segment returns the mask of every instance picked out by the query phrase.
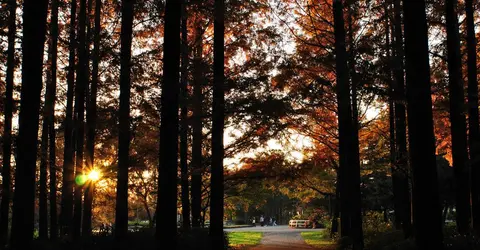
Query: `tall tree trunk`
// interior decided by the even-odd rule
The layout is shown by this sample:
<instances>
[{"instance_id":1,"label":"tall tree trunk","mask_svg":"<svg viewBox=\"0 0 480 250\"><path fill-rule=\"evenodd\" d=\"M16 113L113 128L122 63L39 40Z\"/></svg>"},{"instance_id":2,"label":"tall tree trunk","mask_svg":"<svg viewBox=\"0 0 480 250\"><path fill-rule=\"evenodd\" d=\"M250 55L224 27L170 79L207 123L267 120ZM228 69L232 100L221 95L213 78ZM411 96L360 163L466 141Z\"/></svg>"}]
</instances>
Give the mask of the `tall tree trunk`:
<instances>
[{"instance_id":1,"label":"tall tree trunk","mask_svg":"<svg viewBox=\"0 0 480 250\"><path fill-rule=\"evenodd\" d=\"M349 48L350 46L349 60L348 64L350 68L351 84L351 92L352 98L351 102L352 108L352 116L353 136L350 136L352 149L350 150L352 161L350 176L351 180L349 189L352 194L352 212L350 220L351 221L352 233L354 240L354 248L359 249L363 248L362 216L360 182L361 182L360 171L359 138L359 130L360 128L359 123L357 94L359 81L356 69L353 29L354 1L350 1L348 5L349 15L348 14L349 38Z\"/></svg>"},{"instance_id":2,"label":"tall tree trunk","mask_svg":"<svg viewBox=\"0 0 480 250\"><path fill-rule=\"evenodd\" d=\"M340 172L341 179L340 184L341 210L341 235L352 237L354 249L363 249L363 242L361 220L360 187L360 178L358 152L358 139L355 143L355 126L353 122L352 107L350 97L348 57L346 50L343 8L343 4L341 0L334 0L333 4L334 20L335 48L336 62L337 84L336 88L338 105L339 140Z\"/></svg>"},{"instance_id":3,"label":"tall tree trunk","mask_svg":"<svg viewBox=\"0 0 480 250\"><path fill-rule=\"evenodd\" d=\"M75 180L74 173L74 163L73 165L74 153L73 120L73 105L74 95L75 59L76 27L75 25L77 4L77 0L72 0L71 3L70 19L69 38L69 54L67 80L67 99L65 115L64 148L63 174L62 187L61 213L60 217L60 221L62 234L71 233L73 205L73 189Z\"/></svg>"},{"instance_id":4,"label":"tall tree trunk","mask_svg":"<svg viewBox=\"0 0 480 250\"><path fill-rule=\"evenodd\" d=\"M468 57L467 61L468 71L468 102L469 148L471 164L471 186L473 227L476 231L480 231L480 182L478 181L480 178L480 160L479 158L480 148L479 111L478 106L478 93L477 70L477 61L475 29L474 18L473 0L465 0L467 33L467 43Z\"/></svg>"},{"instance_id":5,"label":"tall tree trunk","mask_svg":"<svg viewBox=\"0 0 480 250\"><path fill-rule=\"evenodd\" d=\"M167 0L165 10L164 39L163 52L164 50L163 65L162 96L161 97L161 113L159 165L158 195L157 199L156 218L156 237L160 244L173 244L174 248L177 244L177 223L176 219L177 211L177 192L178 146L179 124L178 120L179 98L179 73L180 51L180 31L181 1Z\"/></svg>"},{"instance_id":6,"label":"tall tree trunk","mask_svg":"<svg viewBox=\"0 0 480 250\"><path fill-rule=\"evenodd\" d=\"M355 129L353 132L354 134L353 140L358 142L358 132L360 128L359 126L358 109L357 91L359 82L358 75L356 71L355 50L354 34L353 25L354 6L353 7L354 1L350 0L348 2L348 16L347 14L348 20L348 40L349 44L348 59L349 73L351 81L352 109L352 115L353 125Z\"/></svg>"},{"instance_id":7,"label":"tall tree trunk","mask_svg":"<svg viewBox=\"0 0 480 250\"><path fill-rule=\"evenodd\" d=\"M411 207L410 190L408 178L408 165L406 127L405 94L404 81L404 63L403 38L400 0L394 0L394 16L395 50L394 83L395 119L396 141L396 151L397 155L396 160L396 167L393 173L394 177L397 181L398 188L397 193L398 194L399 210L395 210L395 216L400 218L402 224L402 228L405 238L409 238L412 234L411 217Z\"/></svg>"},{"instance_id":8,"label":"tall tree trunk","mask_svg":"<svg viewBox=\"0 0 480 250\"><path fill-rule=\"evenodd\" d=\"M47 173L48 141L48 131L49 127L48 116L47 110L48 110L47 98L45 98L45 104L43 108L43 115L42 128L40 156L40 166L39 189L39 240L48 240L48 218L47 195ZM48 90L50 84L51 78L50 80L48 76L46 85Z\"/></svg>"},{"instance_id":9,"label":"tall tree trunk","mask_svg":"<svg viewBox=\"0 0 480 250\"><path fill-rule=\"evenodd\" d=\"M16 24L16 13L17 5L16 0L10 0L8 3L9 14L8 25L8 41L7 64L6 80L5 81L6 87L4 109L4 122L3 145L3 157L2 180L2 196L0 208L0 248L4 246L8 239L9 215L11 195L11 173L12 135L13 99L14 73L15 63L15 46Z\"/></svg>"},{"instance_id":10,"label":"tall tree trunk","mask_svg":"<svg viewBox=\"0 0 480 250\"><path fill-rule=\"evenodd\" d=\"M212 249L224 249L224 235L223 228L224 206L224 179L223 172L224 168L223 164L224 158L224 144L223 142L224 136L225 102L224 71L224 35L225 28L224 19L225 11L224 0L215 0L214 5L214 83L213 87L212 128L212 154L211 181L210 232L212 240Z\"/></svg>"},{"instance_id":11,"label":"tall tree trunk","mask_svg":"<svg viewBox=\"0 0 480 250\"><path fill-rule=\"evenodd\" d=\"M187 21L188 19L186 9L187 0L183 0L182 5L182 19L181 34L182 38L181 43L182 43L181 60L181 101L180 99L181 107L180 151L181 184L182 217L183 219L183 230L190 230L190 203L189 192L188 159L188 92L187 88L188 82L188 44Z\"/></svg>"},{"instance_id":12,"label":"tall tree trunk","mask_svg":"<svg viewBox=\"0 0 480 250\"><path fill-rule=\"evenodd\" d=\"M85 98L84 96L85 104L85 111L88 117L88 113L90 107L90 88L91 80L90 78L91 74L90 69L90 65L91 55L90 46L92 42L92 19L91 15L92 15L93 0L87 0L86 21L86 30L85 49L87 66L86 67L87 82L85 86ZM87 161L88 153L87 145L85 143L84 152L84 160L86 165L89 163ZM85 132L85 137L87 137L88 129L88 124L86 124L85 129L87 129ZM88 171L89 166L86 166ZM88 121L85 122L88 123ZM86 170L83 171L86 172Z\"/></svg>"},{"instance_id":13,"label":"tall tree trunk","mask_svg":"<svg viewBox=\"0 0 480 250\"><path fill-rule=\"evenodd\" d=\"M54 170L52 174L55 174L55 169L51 166L55 164L55 158L51 163L48 155L50 138L49 138L51 129L53 132L53 136L55 136L53 118L56 82L56 54L57 50L56 46L58 37L54 37L54 35L58 36L57 28L58 24L58 6L57 1L53 1L51 7L51 20L50 27L51 33L49 41L49 54L48 59L50 65L49 72L47 72L46 82L45 101L43 111L41 151L40 172L39 205L39 237L42 241L48 239L48 217L47 194L47 165L49 165L50 170ZM53 139L53 145L55 145L55 140ZM55 154L53 150L53 157Z\"/></svg>"},{"instance_id":14,"label":"tall tree trunk","mask_svg":"<svg viewBox=\"0 0 480 250\"><path fill-rule=\"evenodd\" d=\"M79 22L78 27L78 57L79 57L77 69L75 95L75 114L74 118L76 147L76 152L75 173L76 177L75 181L76 183L74 193L74 204L73 227L73 236L76 240L80 235L81 229L82 201L83 186L85 179L81 177L83 173L84 135L84 121L85 99L85 89L88 82L87 70L88 66L88 57L86 49L86 18L87 4L86 0L80 0Z\"/></svg>"},{"instance_id":15,"label":"tall tree trunk","mask_svg":"<svg viewBox=\"0 0 480 250\"><path fill-rule=\"evenodd\" d=\"M51 5L51 19L50 23L51 45L51 50L50 72L51 78L49 91L47 95L50 102L49 109L49 131L49 161L50 183L50 239L55 240L58 234L57 219L57 187L56 172L57 168L56 163L56 144L55 121L55 108L56 92L57 74L58 32L58 0L52 0Z\"/></svg>"},{"instance_id":16,"label":"tall tree trunk","mask_svg":"<svg viewBox=\"0 0 480 250\"><path fill-rule=\"evenodd\" d=\"M197 15L196 24L196 31L194 53L194 73L193 106L193 125L192 123L193 130L192 153L192 206L192 227L200 227L202 198L201 192L202 186L202 165L203 161L202 152L202 145L203 135L202 130L203 126L202 121L203 111L202 106L203 102L202 91L204 80L204 73L202 57L203 50L202 23L202 18Z\"/></svg>"},{"instance_id":17,"label":"tall tree trunk","mask_svg":"<svg viewBox=\"0 0 480 250\"><path fill-rule=\"evenodd\" d=\"M18 149L18 160L15 175L15 190L13 204L12 237L11 239L12 249L29 249L33 240L34 222L35 194L35 178L37 154L40 100L42 85L42 75L44 44L45 38L48 0L24 0L23 5L23 25L22 54L23 58L22 63L22 83L19 122Z\"/></svg>"},{"instance_id":18,"label":"tall tree trunk","mask_svg":"<svg viewBox=\"0 0 480 250\"><path fill-rule=\"evenodd\" d=\"M347 58L345 39L345 33L343 15L343 5L341 1L335 0L333 4L334 18L335 48L337 86L336 87L338 107L339 139L339 180L341 219L341 236L350 236L351 223L350 219L351 215L349 200L350 195L348 188L348 184L350 180L347 167L348 166L349 158L347 153L349 149L350 140L347 133L353 133L354 129L352 125L349 83L348 74L349 70L346 64Z\"/></svg>"},{"instance_id":19,"label":"tall tree trunk","mask_svg":"<svg viewBox=\"0 0 480 250\"><path fill-rule=\"evenodd\" d=\"M470 218L471 214L470 201L469 174L467 165L468 159L465 111L463 81L461 67L460 42L457 15L457 0L446 0L446 7L447 39L449 81L450 115L452 142L452 153L453 165L456 183L456 222L459 233L466 233L470 227Z\"/></svg>"},{"instance_id":20,"label":"tall tree trunk","mask_svg":"<svg viewBox=\"0 0 480 250\"><path fill-rule=\"evenodd\" d=\"M118 159L117 190L116 201L115 232L114 234L117 242L124 240L128 231L128 176L129 158L130 136L130 95L131 81L130 77L131 65L131 55L132 35L134 8L134 0L122 0L122 15L121 38L121 52L120 99L119 122L119 140Z\"/></svg>"},{"instance_id":21,"label":"tall tree trunk","mask_svg":"<svg viewBox=\"0 0 480 250\"><path fill-rule=\"evenodd\" d=\"M396 167L396 154L395 117L394 94L394 89L393 82L391 77L392 73L392 70L390 66L392 62L390 47L391 49L390 38L390 28L388 8L387 4L384 5L385 13L385 24L386 44L385 48L387 52L387 56L386 65L387 67L385 72L387 76L387 83L389 91L388 98L389 117L390 153L390 162L392 175L393 199L395 214L395 219L394 223L396 229L400 229L402 221L401 220L401 202L399 194L399 182L397 176L395 175Z\"/></svg>"},{"instance_id":22,"label":"tall tree trunk","mask_svg":"<svg viewBox=\"0 0 480 250\"><path fill-rule=\"evenodd\" d=\"M94 48L92 66L92 79L89 98L89 102L87 114L87 126L86 159L87 166L90 170L94 170L94 151L95 145L97 110L97 92L99 77L100 47L100 23L102 3L101 0L95 0ZM91 237L92 221L92 210L94 187L95 184L91 182L88 184L84 199L84 212L82 228L82 234L87 237Z\"/></svg>"},{"instance_id":23,"label":"tall tree trunk","mask_svg":"<svg viewBox=\"0 0 480 250\"><path fill-rule=\"evenodd\" d=\"M404 0L403 5L404 16L406 68L408 123L410 161L413 174L413 203L415 235L416 244L419 249L442 249L443 239L441 216L441 209L438 190L438 179L435 150L435 141L433 125L429 57L428 50L428 29L426 19L425 0Z\"/></svg>"}]
</instances>

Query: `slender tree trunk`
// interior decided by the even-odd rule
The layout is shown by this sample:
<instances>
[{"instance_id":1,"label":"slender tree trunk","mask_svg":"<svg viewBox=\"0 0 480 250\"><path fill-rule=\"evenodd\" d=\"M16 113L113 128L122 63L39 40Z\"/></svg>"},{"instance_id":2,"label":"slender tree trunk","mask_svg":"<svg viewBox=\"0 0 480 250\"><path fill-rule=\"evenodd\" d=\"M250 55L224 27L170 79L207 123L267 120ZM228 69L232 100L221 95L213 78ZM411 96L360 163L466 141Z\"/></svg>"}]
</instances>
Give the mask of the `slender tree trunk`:
<instances>
[{"instance_id":1,"label":"slender tree trunk","mask_svg":"<svg viewBox=\"0 0 480 250\"><path fill-rule=\"evenodd\" d=\"M406 113L405 109L404 66L403 59L404 61L403 41L401 11L400 0L394 0L394 16L395 49L394 84L395 118L396 142L396 151L397 155L396 160L396 168L394 173L398 186L398 201L400 206L398 212L395 209L395 216L400 218L405 238L409 238L412 234L411 217L411 207L410 190L408 178L408 164L406 130Z\"/></svg>"},{"instance_id":2,"label":"slender tree trunk","mask_svg":"<svg viewBox=\"0 0 480 250\"><path fill-rule=\"evenodd\" d=\"M348 56L346 50L343 8L343 4L341 0L334 0L333 4L334 20L335 47L336 61L337 84L336 88L338 105L340 166L340 173L341 179L340 183L341 207L341 231L342 236L348 236L352 238L354 249L363 249L363 243L361 215L360 178L360 172L358 154L358 138L355 139L356 128L352 116L352 107L350 99Z\"/></svg>"},{"instance_id":3,"label":"slender tree trunk","mask_svg":"<svg viewBox=\"0 0 480 250\"><path fill-rule=\"evenodd\" d=\"M449 78L450 117L452 140L452 154L453 164L456 182L456 218L457 228L460 233L466 233L470 227L470 218L471 214L470 201L469 174L467 165L468 159L466 128L466 122L465 113L463 81L461 67L460 43L458 22L457 17L457 0L446 0L447 41Z\"/></svg>"},{"instance_id":4,"label":"slender tree trunk","mask_svg":"<svg viewBox=\"0 0 480 250\"><path fill-rule=\"evenodd\" d=\"M39 192L39 240L48 240L48 218L47 195L47 173L48 141L48 131L49 127L48 116L47 109L48 111L48 107L47 101L51 101L45 98L45 104L43 108L42 134L41 137L40 162ZM47 90L50 83L51 79L47 79Z\"/></svg>"},{"instance_id":5,"label":"slender tree trunk","mask_svg":"<svg viewBox=\"0 0 480 250\"><path fill-rule=\"evenodd\" d=\"M71 233L73 204L74 170L73 160L74 158L74 154L73 119L73 107L74 93L75 61L75 47L76 40L75 29L77 2L76 0L72 0L71 4L69 38L69 58L67 78L67 96L64 138L64 152L63 171L62 190L61 211L60 220L62 234Z\"/></svg>"},{"instance_id":6,"label":"slender tree trunk","mask_svg":"<svg viewBox=\"0 0 480 250\"><path fill-rule=\"evenodd\" d=\"M58 0L52 0L51 5L51 19L50 23L51 43L51 57L50 68L51 80L48 95L50 101L49 112L49 160L50 182L50 239L55 240L58 234L57 219L57 185L56 172L57 168L56 163L56 143L55 120L55 110L56 92L57 74L58 32Z\"/></svg>"},{"instance_id":7,"label":"slender tree trunk","mask_svg":"<svg viewBox=\"0 0 480 250\"><path fill-rule=\"evenodd\" d=\"M149 223L149 224L150 229L153 225L153 221L151 213L149 206L147 202L147 199L145 195L144 200L144 202L143 203L145 211L146 211Z\"/></svg>"},{"instance_id":8,"label":"slender tree trunk","mask_svg":"<svg viewBox=\"0 0 480 250\"><path fill-rule=\"evenodd\" d=\"M95 186L95 182L89 180L86 184L84 195L84 208L82 220L82 236L85 240L89 241L92 235L92 211L93 197Z\"/></svg>"},{"instance_id":9,"label":"slender tree trunk","mask_svg":"<svg viewBox=\"0 0 480 250\"><path fill-rule=\"evenodd\" d=\"M224 17L225 11L224 0L215 0L214 5L214 76L212 118L212 155L211 178L211 186L210 233L212 240L212 249L224 249L224 235L223 228L224 206L224 179L223 172L224 168L223 164L224 158L224 144L223 142L224 136L225 102L224 71L224 29L225 31Z\"/></svg>"},{"instance_id":10,"label":"slender tree trunk","mask_svg":"<svg viewBox=\"0 0 480 250\"><path fill-rule=\"evenodd\" d=\"M55 135L52 120L53 122L55 93L56 78L56 69L52 69L56 66L56 61L54 65L53 60L56 60L56 45L58 37L54 37L52 32L56 32L58 19L58 10L57 1L52 2L51 21L50 25L51 31L51 35L49 41L49 60L50 65L49 72L47 72L46 82L45 101L43 111L41 151L40 170L39 207L39 238L42 240L48 240L48 216L47 193L47 165L49 165L52 170L51 164L55 164L55 158L51 163L48 155L50 130L53 130L53 136ZM53 145L55 145L55 140L53 140ZM58 32L54 35L58 36ZM52 155L55 155L54 150Z\"/></svg>"},{"instance_id":11,"label":"slender tree trunk","mask_svg":"<svg viewBox=\"0 0 480 250\"><path fill-rule=\"evenodd\" d=\"M179 124L178 120L179 98L179 74L180 52L180 33L181 1L167 0L165 10L164 38L163 77L162 83L161 112L159 168L158 192L156 214L156 237L160 244L173 244L174 248L177 244L177 223L176 219L177 213L177 185L178 147Z\"/></svg>"},{"instance_id":12,"label":"slender tree trunk","mask_svg":"<svg viewBox=\"0 0 480 250\"><path fill-rule=\"evenodd\" d=\"M94 46L92 66L92 79L89 98L89 104L87 114L87 143L86 152L87 166L90 170L94 169L94 154L96 130L97 108L97 95L100 55L100 23L102 3L101 0L95 0L95 13L94 42ZM89 237L91 236L92 222L92 209L94 189L94 183L90 183L85 193L84 202L85 205L84 212L82 230L84 236Z\"/></svg>"},{"instance_id":13,"label":"slender tree trunk","mask_svg":"<svg viewBox=\"0 0 480 250\"><path fill-rule=\"evenodd\" d=\"M473 0L465 0L467 33L467 43L468 57L467 61L468 71L468 102L469 148L471 164L471 186L473 227L476 231L480 231L480 182L478 181L480 178L480 160L478 156L480 152L479 142L480 138L479 121L478 96L477 65L477 58L476 48L477 44L475 34Z\"/></svg>"},{"instance_id":14,"label":"slender tree trunk","mask_svg":"<svg viewBox=\"0 0 480 250\"><path fill-rule=\"evenodd\" d=\"M117 188L116 203L115 230L114 234L117 242L124 241L128 231L128 176L129 158L130 136L130 95L131 81L130 77L131 65L131 55L132 35L134 8L134 0L122 0L122 16L121 39L121 66L120 85L119 138Z\"/></svg>"},{"instance_id":15,"label":"slender tree trunk","mask_svg":"<svg viewBox=\"0 0 480 250\"><path fill-rule=\"evenodd\" d=\"M333 210L332 223L330 235L332 239L337 232L338 234L338 220L340 217L340 178L338 170L337 171L337 178L335 196L334 212Z\"/></svg>"},{"instance_id":16,"label":"slender tree trunk","mask_svg":"<svg viewBox=\"0 0 480 250\"><path fill-rule=\"evenodd\" d=\"M85 98L84 96L85 104L85 112L87 113L86 122L86 126L83 128L86 129L85 133L85 137L87 137L88 129L88 113L90 109L90 88L91 80L90 78L91 74L90 67L91 55L90 46L92 42L92 17L91 17L93 5L93 0L87 0L86 21L86 30L85 49L87 66L86 67L87 82L85 86ZM85 143L84 152L84 158L85 164L88 164L88 147ZM88 171L89 167L88 165L85 165L87 169L84 172ZM88 144L88 137L87 142Z\"/></svg>"},{"instance_id":17,"label":"slender tree trunk","mask_svg":"<svg viewBox=\"0 0 480 250\"><path fill-rule=\"evenodd\" d=\"M203 50L202 23L201 17L197 17L196 24L196 33L194 53L194 73L193 108L193 125L192 123L193 130L192 153L192 195L192 227L200 227L202 196L201 198L202 180L202 165L203 161L202 152L202 147L203 135L202 131L203 125L202 121L203 111L202 106L203 102L202 91L204 80L204 73L202 57Z\"/></svg>"},{"instance_id":18,"label":"slender tree trunk","mask_svg":"<svg viewBox=\"0 0 480 250\"><path fill-rule=\"evenodd\" d=\"M401 220L401 202L399 194L399 183L396 173L396 154L395 117L394 94L394 89L393 82L391 76L392 70L390 66L392 61L391 59L390 46L390 25L388 21L388 6L389 5L385 4L385 26L386 42L387 58L386 63L387 67L386 71L387 79L387 83L389 90L388 102L389 114L390 153L390 160L392 176L392 181L393 191L394 201L393 199L395 214L395 219L394 223L396 229L400 229L402 221Z\"/></svg>"},{"instance_id":19,"label":"slender tree trunk","mask_svg":"<svg viewBox=\"0 0 480 250\"><path fill-rule=\"evenodd\" d=\"M433 123L428 45L428 39L425 4L425 0L404 0L403 5L404 17L406 68L408 123L410 162L413 174L413 203L415 235L416 244L419 249L442 249L443 239L441 216L441 208L439 200L437 166L436 168L435 140L433 128Z\"/></svg>"},{"instance_id":20,"label":"slender tree trunk","mask_svg":"<svg viewBox=\"0 0 480 250\"><path fill-rule=\"evenodd\" d=\"M183 220L183 230L190 230L190 208L189 187L188 164L187 160L188 158L188 92L187 88L188 82L188 49L187 16L186 7L187 1L183 0L182 5L182 20L181 33L182 37L181 44L182 42L181 61L181 107L180 152L181 183L182 216Z\"/></svg>"},{"instance_id":21,"label":"slender tree trunk","mask_svg":"<svg viewBox=\"0 0 480 250\"><path fill-rule=\"evenodd\" d=\"M49 197L50 203L50 239L55 241L58 237L58 228L57 221L58 217L57 206L57 179L56 172L57 168L56 163L56 146L55 142L56 136L55 129L54 125L56 124L54 119L50 121L49 130L49 160L50 182L50 193Z\"/></svg>"},{"instance_id":22,"label":"slender tree trunk","mask_svg":"<svg viewBox=\"0 0 480 250\"><path fill-rule=\"evenodd\" d=\"M2 196L0 208L0 247L1 249L8 240L9 215L11 195L11 165L12 143L12 128L13 106L13 92L14 80L15 58L15 46L16 24L16 13L17 5L16 0L10 0L8 3L9 14L8 25L8 41L7 64L6 80L5 81L6 86L4 110L4 122L3 145L3 157L2 180Z\"/></svg>"},{"instance_id":23,"label":"slender tree trunk","mask_svg":"<svg viewBox=\"0 0 480 250\"><path fill-rule=\"evenodd\" d=\"M81 176L83 172L84 136L84 122L85 100L85 89L88 82L87 70L88 66L88 57L86 49L86 18L87 4L86 0L80 0L80 5L78 33L78 42L79 40L78 49L79 59L77 69L75 96L75 116L74 116L76 148L76 157L75 168L76 182L74 194L74 204L73 227L73 236L76 240L80 236L81 228L82 202L83 185L85 180Z\"/></svg>"},{"instance_id":24,"label":"slender tree trunk","mask_svg":"<svg viewBox=\"0 0 480 250\"><path fill-rule=\"evenodd\" d=\"M18 149L18 159L15 174L15 191L13 203L13 212L11 245L12 249L30 249L33 238L34 226L35 186L35 178L37 154L40 100L42 85L42 75L44 44L45 38L48 0L24 0L23 5L23 25L22 54L23 58L22 63L22 83L19 122Z\"/></svg>"}]
</instances>

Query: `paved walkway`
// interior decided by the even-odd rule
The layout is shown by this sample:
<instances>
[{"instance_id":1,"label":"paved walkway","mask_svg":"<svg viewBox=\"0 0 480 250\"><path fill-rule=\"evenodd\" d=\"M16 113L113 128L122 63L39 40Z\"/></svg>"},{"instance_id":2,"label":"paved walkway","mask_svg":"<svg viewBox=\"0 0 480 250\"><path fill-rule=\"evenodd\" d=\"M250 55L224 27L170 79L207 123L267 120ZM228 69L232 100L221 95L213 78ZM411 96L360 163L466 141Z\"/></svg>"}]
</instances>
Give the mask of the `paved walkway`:
<instances>
[{"instance_id":1,"label":"paved walkway","mask_svg":"<svg viewBox=\"0 0 480 250\"><path fill-rule=\"evenodd\" d=\"M289 249L294 250L309 250L316 249L306 244L300 234L301 232L306 231L320 231L325 229L292 229L287 226L261 227L257 226L257 227L240 228L232 229L227 229L224 231L237 231L235 232L248 231L263 232L263 237L259 245L249 250L285 250Z\"/></svg>"}]
</instances>

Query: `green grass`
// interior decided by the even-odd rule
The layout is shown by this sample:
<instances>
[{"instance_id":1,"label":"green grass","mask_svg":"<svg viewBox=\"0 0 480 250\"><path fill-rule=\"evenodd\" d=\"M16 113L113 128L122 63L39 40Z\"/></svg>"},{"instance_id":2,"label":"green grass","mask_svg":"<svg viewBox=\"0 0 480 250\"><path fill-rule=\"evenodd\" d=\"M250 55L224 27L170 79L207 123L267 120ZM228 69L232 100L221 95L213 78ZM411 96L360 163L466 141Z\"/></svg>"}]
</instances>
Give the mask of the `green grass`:
<instances>
[{"instance_id":1,"label":"green grass","mask_svg":"<svg viewBox=\"0 0 480 250\"><path fill-rule=\"evenodd\" d=\"M253 246L259 244L261 239L263 235L261 232L229 232L228 235L230 246L235 248L242 247Z\"/></svg>"},{"instance_id":2,"label":"green grass","mask_svg":"<svg viewBox=\"0 0 480 250\"><path fill-rule=\"evenodd\" d=\"M325 250L331 250L335 249L335 243L326 235L326 231L325 230L323 231L322 231L301 232L301 236L302 236L306 243L316 248L322 249Z\"/></svg>"}]
</instances>

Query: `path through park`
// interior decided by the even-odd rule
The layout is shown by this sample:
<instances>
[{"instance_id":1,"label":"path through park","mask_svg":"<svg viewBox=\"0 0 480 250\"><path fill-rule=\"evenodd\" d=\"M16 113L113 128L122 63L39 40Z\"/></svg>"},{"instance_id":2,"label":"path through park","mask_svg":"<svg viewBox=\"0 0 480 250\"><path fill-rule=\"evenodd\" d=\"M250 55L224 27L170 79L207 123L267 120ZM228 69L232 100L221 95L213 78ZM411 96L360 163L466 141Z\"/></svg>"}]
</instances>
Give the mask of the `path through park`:
<instances>
[{"instance_id":1,"label":"path through park","mask_svg":"<svg viewBox=\"0 0 480 250\"><path fill-rule=\"evenodd\" d=\"M260 245L248 250L284 250L288 249L295 250L310 250L315 249L305 243L301 235L301 232L306 231L320 231L324 229L293 229L286 226L276 226L272 227L270 226L268 227L252 227L232 229L225 229L228 231L263 232L263 237L261 241Z\"/></svg>"}]
</instances>

